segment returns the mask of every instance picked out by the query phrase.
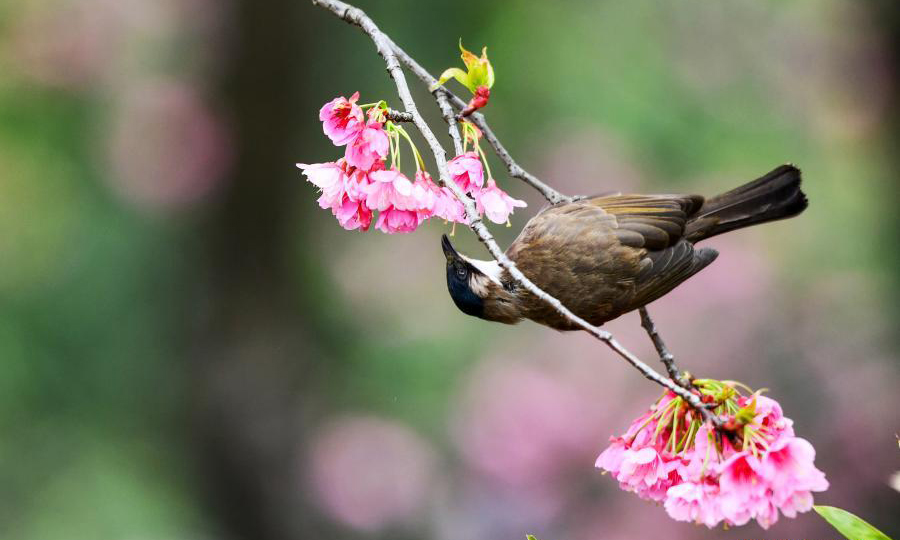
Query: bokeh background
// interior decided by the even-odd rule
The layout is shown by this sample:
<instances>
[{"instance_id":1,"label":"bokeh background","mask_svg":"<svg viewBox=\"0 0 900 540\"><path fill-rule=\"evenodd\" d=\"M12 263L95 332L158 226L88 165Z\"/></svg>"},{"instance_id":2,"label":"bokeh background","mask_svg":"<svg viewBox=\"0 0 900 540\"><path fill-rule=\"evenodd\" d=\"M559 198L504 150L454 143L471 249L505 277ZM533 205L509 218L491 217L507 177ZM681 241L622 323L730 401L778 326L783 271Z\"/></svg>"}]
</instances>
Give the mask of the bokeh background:
<instances>
[{"instance_id":1,"label":"bokeh background","mask_svg":"<svg viewBox=\"0 0 900 540\"><path fill-rule=\"evenodd\" d=\"M556 539L836 538L836 533L811 513L762 531L755 525L725 531L672 522L661 508L624 493L592 466L607 441L658 396L660 392L591 338L536 327L490 325L459 313L446 294L439 222L406 236L345 232L315 202L315 188L303 180L293 163L333 160L339 153L322 134L316 113L323 102L359 89L365 101L399 102L380 60L364 34L300 0L1 0L0 22L0 538L21 540L368 539ZM714 265L651 307L683 368L768 389L815 447L832 487L816 501L849 509L900 537L900 496L887 482L900 465L896 434L900 429L898 185L900 18L895 0L467 1L369 0L359 5L434 74L458 62L457 39L476 51L487 44L498 76L487 113L496 131L524 166L570 194L617 190L722 192L790 160L803 168L811 207L801 218L723 236L710 243L722 252ZM504 245L543 204L537 194L498 172L501 185L530 203L495 233ZM649 360L654 354L633 313L609 325L625 344ZM466 230L455 241L475 257L485 253ZM437 110L418 85L419 106L439 128Z\"/></svg>"}]
</instances>

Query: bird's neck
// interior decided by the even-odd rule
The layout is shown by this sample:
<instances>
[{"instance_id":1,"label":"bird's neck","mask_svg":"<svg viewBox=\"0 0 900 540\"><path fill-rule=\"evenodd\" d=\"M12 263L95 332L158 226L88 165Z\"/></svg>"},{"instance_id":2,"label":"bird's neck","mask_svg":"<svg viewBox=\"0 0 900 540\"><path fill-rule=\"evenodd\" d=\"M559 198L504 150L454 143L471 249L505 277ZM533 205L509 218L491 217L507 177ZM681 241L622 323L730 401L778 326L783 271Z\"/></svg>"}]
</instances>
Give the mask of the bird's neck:
<instances>
[{"instance_id":1,"label":"bird's neck","mask_svg":"<svg viewBox=\"0 0 900 540\"><path fill-rule=\"evenodd\" d=\"M522 319L518 298L510 287L511 279L507 271L496 261L469 260L467 261L483 275L478 277L482 291L480 295L483 300L483 311L481 317L490 320L509 324L513 324Z\"/></svg>"},{"instance_id":2,"label":"bird's neck","mask_svg":"<svg viewBox=\"0 0 900 540\"><path fill-rule=\"evenodd\" d=\"M501 278L504 273L504 270L498 262L494 260L488 261L469 259L466 260L482 273L499 286L504 287Z\"/></svg>"}]
</instances>

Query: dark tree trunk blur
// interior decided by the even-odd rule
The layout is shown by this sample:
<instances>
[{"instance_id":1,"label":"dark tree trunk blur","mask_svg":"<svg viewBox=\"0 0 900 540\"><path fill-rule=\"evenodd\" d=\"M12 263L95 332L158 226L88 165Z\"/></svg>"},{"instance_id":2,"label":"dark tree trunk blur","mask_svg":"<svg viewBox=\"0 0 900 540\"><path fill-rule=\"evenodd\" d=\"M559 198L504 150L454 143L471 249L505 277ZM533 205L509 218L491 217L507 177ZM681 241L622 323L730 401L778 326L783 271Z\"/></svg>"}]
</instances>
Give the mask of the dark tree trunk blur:
<instances>
[{"instance_id":1,"label":"dark tree trunk blur","mask_svg":"<svg viewBox=\"0 0 900 540\"><path fill-rule=\"evenodd\" d=\"M309 85L301 77L310 55L315 30L308 21L309 5L295 0L273 0L262 4L251 0L239 0L233 7L222 101L232 115L236 162L231 179L212 207L195 253L200 274L192 303L190 340L192 417L189 439L194 450L198 488L213 528L227 538L254 540L281 540L311 537L334 538L338 535L308 510L309 500L303 496L301 397L306 379L308 342L303 333L302 308L289 303L290 231L298 222L290 214L294 189L301 182L293 164L297 159L299 138L296 106L309 101L303 97Z\"/></svg>"},{"instance_id":2,"label":"dark tree trunk blur","mask_svg":"<svg viewBox=\"0 0 900 540\"><path fill-rule=\"evenodd\" d=\"M874 15L873 20L878 21L888 42L887 52L890 56L890 73L893 79L889 81L893 91L890 100L884 135L881 139L887 143L888 147L883 149L887 157L887 165L893 165L892 178L892 185L885 185L886 196L900 199L900 155L897 151L897 147L900 142L900 4L895 0L877 0L873 5ZM894 211L896 202L887 201L884 226L873 232L879 235L878 242L885 247L882 251L885 264L893 267L892 275L896 276L900 275L900 252L897 248L897 238L900 238L900 213ZM897 513L895 500L897 496L886 487L873 492L867 501L861 503L861 507L873 508L877 513L867 517L874 525L890 535L892 526L897 524ZM896 351L900 346L900 301L900 286L895 280L893 291L895 298L889 320L895 327L892 333L894 343L892 348Z\"/></svg>"},{"instance_id":3,"label":"dark tree trunk blur","mask_svg":"<svg viewBox=\"0 0 900 540\"><path fill-rule=\"evenodd\" d=\"M876 4L876 20L880 21L889 40L889 50L893 64L890 71L894 78L892 82L893 91L886 126L887 132L884 139L891 148L884 149L894 165L894 185L888 187L896 199L900 199L900 155L897 151L897 147L900 142L900 75L900 16L900 3L892 0L879 0ZM892 212L888 214L893 221L884 228L884 240L888 247L885 251L895 270L893 275L900 275L900 252L896 248L896 239L900 237L900 214ZM897 301L893 303L895 311L891 320L895 322L900 321L900 286L894 288ZM893 334L897 339L896 347L900 347L900 327Z\"/></svg>"}]
</instances>

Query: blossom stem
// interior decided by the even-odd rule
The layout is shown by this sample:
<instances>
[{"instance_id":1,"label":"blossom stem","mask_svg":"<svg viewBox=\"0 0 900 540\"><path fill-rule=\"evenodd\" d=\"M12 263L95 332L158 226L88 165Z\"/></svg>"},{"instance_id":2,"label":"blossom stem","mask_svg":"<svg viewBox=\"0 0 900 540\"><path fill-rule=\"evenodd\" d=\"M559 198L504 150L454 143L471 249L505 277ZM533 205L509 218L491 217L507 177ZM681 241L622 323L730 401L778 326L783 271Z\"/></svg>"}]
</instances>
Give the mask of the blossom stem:
<instances>
[{"instance_id":1,"label":"blossom stem","mask_svg":"<svg viewBox=\"0 0 900 540\"><path fill-rule=\"evenodd\" d=\"M493 178L488 162L485 152L476 144L475 146L480 155L484 165L488 178L489 179L493 179Z\"/></svg>"},{"instance_id":2,"label":"blossom stem","mask_svg":"<svg viewBox=\"0 0 900 540\"><path fill-rule=\"evenodd\" d=\"M715 442L712 432L708 432L707 435L708 442L706 446L706 452L700 472L700 476L703 477L709 462L710 458L710 449L714 446Z\"/></svg>"},{"instance_id":3,"label":"blossom stem","mask_svg":"<svg viewBox=\"0 0 900 540\"><path fill-rule=\"evenodd\" d=\"M391 123L387 123L386 130L389 135L389 149L391 156L391 168L399 170L401 169L400 155L399 138L395 129L391 129L395 126Z\"/></svg>"},{"instance_id":4,"label":"blossom stem","mask_svg":"<svg viewBox=\"0 0 900 540\"><path fill-rule=\"evenodd\" d=\"M682 438L679 442L676 448L677 453L684 450L690 446L694 439L695 432L699 427L699 422L693 420L688 424L688 428Z\"/></svg>"},{"instance_id":5,"label":"blossom stem","mask_svg":"<svg viewBox=\"0 0 900 540\"><path fill-rule=\"evenodd\" d=\"M676 405L679 400L678 399L674 399L668 402L664 410L660 413L658 421L656 431L655 429L654 437L658 436L668 424L669 420L668 415L673 409Z\"/></svg>"},{"instance_id":6,"label":"blossom stem","mask_svg":"<svg viewBox=\"0 0 900 540\"><path fill-rule=\"evenodd\" d=\"M416 163L417 173L425 168L424 160L418 150L408 133L404 129L399 126L395 126L396 130L400 134L405 138L409 145L414 155Z\"/></svg>"},{"instance_id":7,"label":"blossom stem","mask_svg":"<svg viewBox=\"0 0 900 540\"><path fill-rule=\"evenodd\" d=\"M672 418L672 423L669 444L670 442L672 454L676 449L677 436L678 430L678 415L682 404L680 398L675 398L678 402L673 413Z\"/></svg>"}]
</instances>

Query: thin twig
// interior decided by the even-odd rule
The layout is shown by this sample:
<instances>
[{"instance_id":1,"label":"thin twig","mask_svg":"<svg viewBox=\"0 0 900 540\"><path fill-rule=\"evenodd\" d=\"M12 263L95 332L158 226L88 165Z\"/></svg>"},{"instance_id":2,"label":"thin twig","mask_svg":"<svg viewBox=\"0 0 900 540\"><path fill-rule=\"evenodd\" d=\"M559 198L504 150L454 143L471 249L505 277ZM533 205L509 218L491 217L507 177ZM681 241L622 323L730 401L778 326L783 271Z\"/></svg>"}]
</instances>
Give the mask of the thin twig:
<instances>
[{"instance_id":1,"label":"thin twig","mask_svg":"<svg viewBox=\"0 0 900 540\"><path fill-rule=\"evenodd\" d=\"M312 0L312 4L329 10L345 21L361 28L373 41L379 54L385 60L388 72L394 81L401 101L406 111L412 115L413 122L430 147L434 156L441 183L449 188L464 206L469 226L499 264L508 271L518 284L549 305L565 318L605 343L647 378L679 395L709 421L718 427L722 421L705 407L698 396L658 373L627 350L608 332L592 325L566 308L559 300L545 292L528 279L502 251L477 213L474 203L449 176L445 151L430 128L420 114L410 92L395 52L396 48L387 37L363 11L338 0ZM451 127L451 136L457 146L459 134L452 120L452 111L444 107L445 119Z\"/></svg>"},{"instance_id":2,"label":"thin twig","mask_svg":"<svg viewBox=\"0 0 900 540\"><path fill-rule=\"evenodd\" d=\"M441 111L442 115L448 124L449 133L454 145L455 154L459 155L463 153L463 146L457 125L457 120L449 103L447 95L443 92L438 91L434 95L437 103Z\"/></svg>"},{"instance_id":3,"label":"thin twig","mask_svg":"<svg viewBox=\"0 0 900 540\"><path fill-rule=\"evenodd\" d=\"M573 198L563 194L542 181L519 165L513 158L494 133L488 124L483 114L475 112L466 118L474 123L483 133L485 139L494 150L499 159L504 163L510 176L521 180L540 192L552 205L562 202L571 202ZM443 86L436 86L437 80L413 58L395 43L388 38L394 51L400 62L404 65L421 81L429 88L433 88L432 92L436 97L443 94L452 106L460 111L466 108L467 103ZM444 115L445 120L450 122L450 116Z\"/></svg>"},{"instance_id":4,"label":"thin twig","mask_svg":"<svg viewBox=\"0 0 900 540\"><path fill-rule=\"evenodd\" d=\"M385 113L386 119L397 123L402 122L413 122L413 116L407 112L397 111L393 109L388 109Z\"/></svg>"},{"instance_id":5,"label":"thin twig","mask_svg":"<svg viewBox=\"0 0 900 540\"><path fill-rule=\"evenodd\" d=\"M653 343L659 355L661 361L664 365L670 378L677 383L685 388L689 388L689 383L685 381L683 375L676 366L674 356L668 349L660 334L658 332L654 323L645 306L639 309L641 321L641 325L645 330Z\"/></svg>"}]
</instances>

